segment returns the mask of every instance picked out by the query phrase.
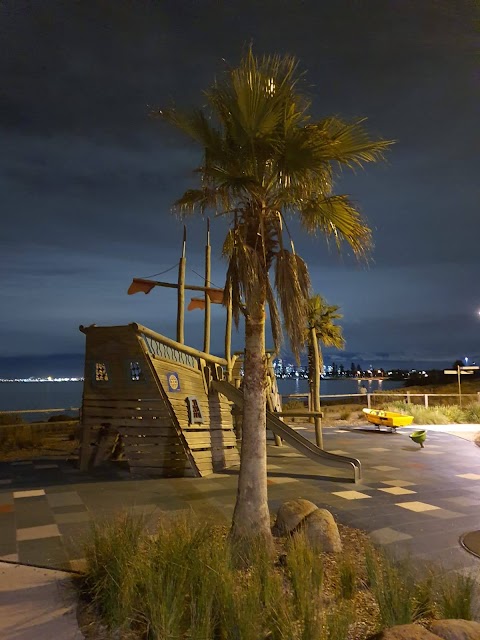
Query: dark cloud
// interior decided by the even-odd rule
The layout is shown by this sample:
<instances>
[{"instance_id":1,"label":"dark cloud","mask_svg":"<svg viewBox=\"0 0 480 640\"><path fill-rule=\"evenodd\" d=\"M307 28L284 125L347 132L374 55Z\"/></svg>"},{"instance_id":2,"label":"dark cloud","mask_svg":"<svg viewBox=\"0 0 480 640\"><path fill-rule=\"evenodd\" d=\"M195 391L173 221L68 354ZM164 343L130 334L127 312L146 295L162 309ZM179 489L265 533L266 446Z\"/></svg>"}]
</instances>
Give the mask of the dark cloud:
<instances>
[{"instance_id":1,"label":"dark cloud","mask_svg":"<svg viewBox=\"0 0 480 640\"><path fill-rule=\"evenodd\" d=\"M288 52L300 58L316 115L368 116L371 131L398 142L385 163L354 174L339 174L338 189L356 200L373 228L376 247L368 270L326 248L325 241L306 238L292 222L297 249L309 261L314 288L343 309L348 352L338 357L398 361L436 361L476 353L478 341L478 203L478 108L480 96L479 49L480 8L474 0L400 0L276 1L176 2L85 1L81 2L6 0L0 6L0 199L2 214L0 230L1 280L0 355L80 353L84 343L77 324L117 324L136 320L174 336L174 295L167 291L129 297L124 294L132 276L145 276L168 269L178 261L182 224L169 213L173 201L192 183L192 172L200 153L174 132L147 116L152 107L174 101L185 106L202 104L202 91L226 65L236 63L245 44L253 41L258 52ZM201 282L204 224L193 220L189 225L188 278ZM216 220L213 226L214 281L221 286L225 273L219 252L226 225ZM187 315L187 339L201 347L200 316ZM215 309L214 348L222 351L221 309Z\"/></svg>"}]
</instances>

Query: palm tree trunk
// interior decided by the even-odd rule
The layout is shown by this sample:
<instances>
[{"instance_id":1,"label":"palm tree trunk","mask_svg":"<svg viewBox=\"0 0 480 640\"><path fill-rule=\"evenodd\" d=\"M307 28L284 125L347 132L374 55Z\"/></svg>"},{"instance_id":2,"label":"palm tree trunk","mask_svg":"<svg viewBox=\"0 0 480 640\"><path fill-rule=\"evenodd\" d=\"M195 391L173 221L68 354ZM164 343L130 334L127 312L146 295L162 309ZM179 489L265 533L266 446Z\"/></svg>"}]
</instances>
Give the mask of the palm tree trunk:
<instances>
[{"instance_id":1,"label":"palm tree trunk","mask_svg":"<svg viewBox=\"0 0 480 640\"><path fill-rule=\"evenodd\" d=\"M320 360L318 340L316 333L315 328L310 328L310 341L313 352L314 367L313 388L314 411L319 413L320 409ZM315 428L316 442L317 446L323 449L323 436L320 417L315 417L314 421L315 423Z\"/></svg>"},{"instance_id":2,"label":"palm tree trunk","mask_svg":"<svg viewBox=\"0 0 480 640\"><path fill-rule=\"evenodd\" d=\"M309 410L312 411L314 406L314 363L313 348L311 342L310 334L309 333L308 348L308 373L309 399Z\"/></svg>"},{"instance_id":3,"label":"palm tree trunk","mask_svg":"<svg viewBox=\"0 0 480 640\"><path fill-rule=\"evenodd\" d=\"M267 492L266 425L266 398L267 372L265 350L265 304L257 304L255 313L248 315L245 320L245 350L244 373L244 406L240 472L239 477L236 503L233 518L231 535L235 541L260 537L270 540L271 534Z\"/></svg>"}]
</instances>

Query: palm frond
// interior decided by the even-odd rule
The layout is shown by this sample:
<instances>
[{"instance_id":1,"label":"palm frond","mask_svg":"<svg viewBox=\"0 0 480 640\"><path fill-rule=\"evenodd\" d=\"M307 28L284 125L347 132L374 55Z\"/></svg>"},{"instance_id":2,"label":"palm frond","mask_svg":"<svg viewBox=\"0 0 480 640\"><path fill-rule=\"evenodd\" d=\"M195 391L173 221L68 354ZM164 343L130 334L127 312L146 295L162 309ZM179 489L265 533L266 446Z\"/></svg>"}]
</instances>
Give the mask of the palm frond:
<instances>
[{"instance_id":1,"label":"palm frond","mask_svg":"<svg viewBox=\"0 0 480 640\"><path fill-rule=\"evenodd\" d=\"M228 264L224 292L224 304L227 305L231 303L232 307L232 317L237 330L239 326L240 314L243 308L242 295L241 297L240 282L236 262L231 259Z\"/></svg>"},{"instance_id":2,"label":"palm frond","mask_svg":"<svg viewBox=\"0 0 480 640\"><path fill-rule=\"evenodd\" d=\"M283 249L276 254L275 267L275 286L283 314L286 331L289 339L292 352L298 362L299 355L304 339L304 331L307 321L308 290L305 292L306 272L300 273L298 269L303 269L300 264L304 265L303 260L301 263L296 255L287 250Z\"/></svg>"},{"instance_id":3,"label":"palm frond","mask_svg":"<svg viewBox=\"0 0 480 640\"><path fill-rule=\"evenodd\" d=\"M307 314L308 324L305 331L305 343L308 343L309 337L310 329L314 329L320 345L342 349L345 347L345 340L343 336L342 326L334 324L334 320L340 319L344 316L339 312L339 307L335 305L330 305L318 294L311 296L308 302Z\"/></svg>"},{"instance_id":4,"label":"palm frond","mask_svg":"<svg viewBox=\"0 0 480 640\"><path fill-rule=\"evenodd\" d=\"M373 139L364 127L365 118L358 119L348 124L335 117L330 117L309 126L317 133L318 141L317 151L318 156L330 161L334 160L351 168L356 165L360 167L369 162L373 162L383 159L385 151L395 142L381 139Z\"/></svg>"},{"instance_id":5,"label":"palm frond","mask_svg":"<svg viewBox=\"0 0 480 640\"><path fill-rule=\"evenodd\" d=\"M328 238L332 238L340 250L342 241L346 242L358 257L367 257L372 245L371 231L359 212L345 195L335 195L330 197L321 199L312 198L301 207L300 216L302 224L307 231L314 234L320 232Z\"/></svg>"},{"instance_id":6,"label":"palm frond","mask_svg":"<svg viewBox=\"0 0 480 640\"><path fill-rule=\"evenodd\" d=\"M182 216L184 216L195 213L197 210L203 215L206 210L210 208L215 208L218 202L219 194L217 190L206 187L200 189L191 189L186 191L181 198L176 201L173 206L174 210Z\"/></svg>"},{"instance_id":7,"label":"palm frond","mask_svg":"<svg viewBox=\"0 0 480 640\"><path fill-rule=\"evenodd\" d=\"M171 124L205 148L212 150L219 150L223 145L223 137L221 131L217 130L203 111L199 110L194 110L190 112L181 111L173 107L153 112L154 117L158 117Z\"/></svg>"},{"instance_id":8,"label":"palm frond","mask_svg":"<svg viewBox=\"0 0 480 640\"><path fill-rule=\"evenodd\" d=\"M311 287L310 275L309 277L308 267L304 261L299 255L295 253L294 255L296 271L300 290L301 294L303 298L308 299L310 293Z\"/></svg>"},{"instance_id":9,"label":"palm frond","mask_svg":"<svg viewBox=\"0 0 480 640\"><path fill-rule=\"evenodd\" d=\"M266 282L267 290L267 301L269 309L270 321L271 329L275 352L278 354L282 345L283 339L282 325L278 308L274 293L268 278Z\"/></svg>"}]
</instances>

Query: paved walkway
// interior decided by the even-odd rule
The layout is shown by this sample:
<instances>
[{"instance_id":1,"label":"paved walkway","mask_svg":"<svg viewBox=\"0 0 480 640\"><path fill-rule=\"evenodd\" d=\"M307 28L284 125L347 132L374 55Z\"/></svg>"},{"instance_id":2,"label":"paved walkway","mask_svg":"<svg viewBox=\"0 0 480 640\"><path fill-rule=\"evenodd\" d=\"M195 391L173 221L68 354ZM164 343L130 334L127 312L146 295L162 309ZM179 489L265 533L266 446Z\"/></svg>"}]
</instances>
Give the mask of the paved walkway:
<instances>
[{"instance_id":1,"label":"paved walkway","mask_svg":"<svg viewBox=\"0 0 480 640\"><path fill-rule=\"evenodd\" d=\"M459 546L458 538L464 532L480 528L480 449L471 442L431 428L424 450L412 443L405 432L393 434L345 428L324 430L326 450L358 457L363 465L363 480L355 485L339 478L326 480L329 470L303 457L287 446L278 448L269 443L268 457L270 509L272 513L287 499L302 497L330 510L339 522L368 531L374 541L400 553L408 553L417 559L441 561L447 569L480 568L480 561ZM190 510L225 523L231 518L236 492L236 470L199 479L133 479L119 464L82 475L71 462L42 460L0 463L0 559L59 569L78 569L83 557L83 542L93 518L112 515L121 508L130 508L148 515L152 523L169 511ZM295 426L301 434L313 440L312 426Z\"/></svg>"},{"instance_id":2,"label":"paved walkway","mask_svg":"<svg viewBox=\"0 0 480 640\"><path fill-rule=\"evenodd\" d=\"M71 592L70 575L63 572L11 564L0 562L0 639L9 640L79 640L84 637L78 628L76 616L76 603Z\"/></svg>"}]
</instances>

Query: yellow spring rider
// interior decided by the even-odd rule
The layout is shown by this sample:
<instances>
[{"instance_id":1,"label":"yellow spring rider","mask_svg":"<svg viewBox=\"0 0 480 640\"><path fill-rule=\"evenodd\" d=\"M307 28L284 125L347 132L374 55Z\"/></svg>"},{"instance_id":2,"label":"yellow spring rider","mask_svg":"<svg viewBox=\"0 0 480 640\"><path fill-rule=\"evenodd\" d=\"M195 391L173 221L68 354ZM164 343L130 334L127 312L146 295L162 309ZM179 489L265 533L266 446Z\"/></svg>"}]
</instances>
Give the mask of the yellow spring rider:
<instances>
[{"instance_id":1,"label":"yellow spring rider","mask_svg":"<svg viewBox=\"0 0 480 640\"><path fill-rule=\"evenodd\" d=\"M413 421L413 416L401 414L396 412L364 408L363 412L369 422L377 426L378 430L382 426L388 427L391 431L395 431L399 427L403 427L411 425Z\"/></svg>"}]
</instances>

